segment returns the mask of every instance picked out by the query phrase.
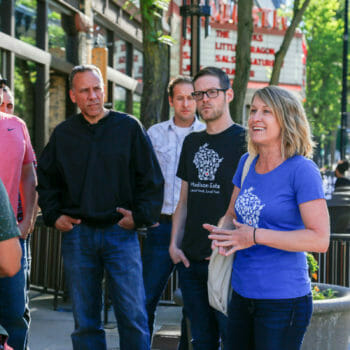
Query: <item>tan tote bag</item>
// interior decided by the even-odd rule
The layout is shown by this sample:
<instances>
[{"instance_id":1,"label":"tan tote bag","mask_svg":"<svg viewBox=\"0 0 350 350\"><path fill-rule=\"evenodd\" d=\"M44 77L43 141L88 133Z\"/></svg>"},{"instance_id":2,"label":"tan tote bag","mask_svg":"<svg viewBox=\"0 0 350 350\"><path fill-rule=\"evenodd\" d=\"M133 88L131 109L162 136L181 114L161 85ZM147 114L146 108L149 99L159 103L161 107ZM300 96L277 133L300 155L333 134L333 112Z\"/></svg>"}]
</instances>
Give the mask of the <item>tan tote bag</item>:
<instances>
[{"instance_id":1,"label":"tan tote bag","mask_svg":"<svg viewBox=\"0 0 350 350\"><path fill-rule=\"evenodd\" d=\"M218 253L218 248L216 247L213 251L211 255L209 264L208 269L208 282L207 280L208 294L209 302L210 306L226 315L227 315L228 305L231 293L231 278L234 255L234 253L226 257ZM241 182L241 189L245 178L249 170L251 164L254 158L254 156L249 155L245 162L242 173Z\"/></svg>"}]
</instances>

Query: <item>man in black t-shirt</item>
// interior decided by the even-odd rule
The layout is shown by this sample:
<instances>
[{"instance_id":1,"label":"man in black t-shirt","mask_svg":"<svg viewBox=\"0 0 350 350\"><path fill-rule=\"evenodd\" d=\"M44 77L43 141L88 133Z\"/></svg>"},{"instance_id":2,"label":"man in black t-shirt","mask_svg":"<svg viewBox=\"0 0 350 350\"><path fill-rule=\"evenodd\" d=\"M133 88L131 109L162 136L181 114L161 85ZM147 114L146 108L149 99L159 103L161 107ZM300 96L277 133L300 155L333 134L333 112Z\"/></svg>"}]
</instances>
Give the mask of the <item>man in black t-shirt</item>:
<instances>
[{"instance_id":1,"label":"man in black t-shirt","mask_svg":"<svg viewBox=\"0 0 350 350\"><path fill-rule=\"evenodd\" d=\"M186 137L183 146L177 174L182 180L180 198L173 219L172 236L169 251L173 262L178 265L179 276L185 311L190 320L193 346L195 350L209 350L218 349L220 337L225 341L226 317L209 306L207 288L208 266L211 249L211 243L208 238L208 232L202 227L202 223L216 223L224 214L228 206L233 189L232 179L240 158L245 151L245 130L232 121L229 110L229 104L233 98L233 93L228 76L220 69L213 67L206 67L198 72L194 79L194 91L193 95L197 103L197 109L207 126L206 131L193 133Z\"/></svg>"}]
</instances>

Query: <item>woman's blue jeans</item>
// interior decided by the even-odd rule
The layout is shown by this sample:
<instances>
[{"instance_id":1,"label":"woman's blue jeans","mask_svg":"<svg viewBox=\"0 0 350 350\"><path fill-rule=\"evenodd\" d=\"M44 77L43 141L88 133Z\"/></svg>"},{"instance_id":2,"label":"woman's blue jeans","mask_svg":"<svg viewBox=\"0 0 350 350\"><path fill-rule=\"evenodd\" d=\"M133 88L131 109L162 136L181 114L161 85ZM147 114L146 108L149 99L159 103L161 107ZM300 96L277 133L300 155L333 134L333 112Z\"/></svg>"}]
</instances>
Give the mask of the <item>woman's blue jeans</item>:
<instances>
[{"instance_id":1,"label":"woman's blue jeans","mask_svg":"<svg viewBox=\"0 0 350 350\"><path fill-rule=\"evenodd\" d=\"M227 341L225 345L225 350L299 350L302 344L303 338L312 315L312 298L311 293L302 297L290 299L250 299L242 297L233 291L232 298L229 307Z\"/></svg>"},{"instance_id":2,"label":"woman's blue jeans","mask_svg":"<svg viewBox=\"0 0 350 350\"><path fill-rule=\"evenodd\" d=\"M120 350L144 350L149 349L149 335L145 305L145 296L142 277L142 268L138 238L136 232L123 229L117 225L110 226L102 229L81 224L75 226L71 231L64 233L62 241L62 250L65 274L73 307L73 312L75 323L75 329L72 335L73 350L106 350L106 339L101 319L102 301L102 281L105 269L108 276L109 284L109 294L112 301L117 322L120 340Z\"/></svg>"}]
</instances>

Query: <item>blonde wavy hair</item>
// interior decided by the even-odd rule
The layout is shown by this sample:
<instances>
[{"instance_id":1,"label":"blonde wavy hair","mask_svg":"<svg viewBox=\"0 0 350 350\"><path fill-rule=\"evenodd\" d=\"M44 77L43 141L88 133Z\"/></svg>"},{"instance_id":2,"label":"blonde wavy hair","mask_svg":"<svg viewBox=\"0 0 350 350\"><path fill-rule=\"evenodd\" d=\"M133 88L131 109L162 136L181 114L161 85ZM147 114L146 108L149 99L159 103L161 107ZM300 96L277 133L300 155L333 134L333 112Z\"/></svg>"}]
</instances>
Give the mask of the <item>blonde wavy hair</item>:
<instances>
[{"instance_id":1,"label":"blonde wavy hair","mask_svg":"<svg viewBox=\"0 0 350 350\"><path fill-rule=\"evenodd\" d=\"M282 157L286 159L296 155L301 155L311 158L313 153L313 149L315 145L312 139L309 122L308 121L303 107L299 100L290 92L277 86L268 86L256 91L252 98L252 103L255 97L259 97L272 111L276 118L281 128L282 141L281 148ZM258 145L254 144L247 132L248 138L248 152L255 155L259 153L258 151Z\"/></svg>"}]
</instances>

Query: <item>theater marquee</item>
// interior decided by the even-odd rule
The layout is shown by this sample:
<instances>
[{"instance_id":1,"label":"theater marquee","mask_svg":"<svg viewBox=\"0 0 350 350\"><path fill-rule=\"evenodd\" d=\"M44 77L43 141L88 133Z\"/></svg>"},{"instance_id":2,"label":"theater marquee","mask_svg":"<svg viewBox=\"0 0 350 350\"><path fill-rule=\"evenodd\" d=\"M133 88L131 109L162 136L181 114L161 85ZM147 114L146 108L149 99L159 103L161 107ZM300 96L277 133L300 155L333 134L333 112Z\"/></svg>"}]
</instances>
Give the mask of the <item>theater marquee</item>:
<instances>
[{"instance_id":1,"label":"theater marquee","mask_svg":"<svg viewBox=\"0 0 350 350\"><path fill-rule=\"evenodd\" d=\"M200 58L201 66L215 66L223 69L229 75L230 79L234 79L235 74L237 31L235 30L212 28L209 37L205 38L202 30ZM279 49L284 36L265 33L254 33L251 44L251 59L250 82L269 82L274 62L274 55ZM302 86L304 78L304 56L302 38L300 35L293 39L286 55L280 77L280 84L297 85ZM190 74L190 40L184 40L184 44L182 48L182 74Z\"/></svg>"},{"instance_id":2,"label":"theater marquee","mask_svg":"<svg viewBox=\"0 0 350 350\"><path fill-rule=\"evenodd\" d=\"M253 10L254 31L251 43L251 60L250 77L248 87L258 87L269 82L274 62L274 55L279 49L283 40L287 27L287 23L286 19L278 16L276 11L269 9L257 9L256 6ZM206 39L204 36L204 30L201 30L200 59L201 67L206 66L215 66L221 68L229 75L230 79L234 79L236 68L237 16L236 5L231 13L225 9L221 12L213 12L211 19L211 29L210 34ZM297 90L301 90L305 84L305 73L306 51L302 35L296 32L284 60L283 66L281 71L279 84L288 86ZM180 64L182 74L190 74L190 67L191 41L182 39L182 48ZM190 38L190 29L188 26L188 33L187 37Z\"/></svg>"}]
</instances>

